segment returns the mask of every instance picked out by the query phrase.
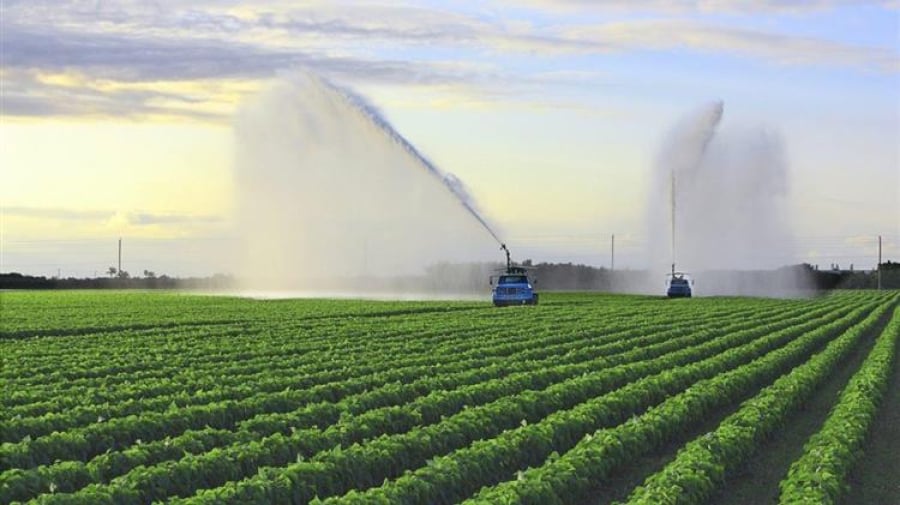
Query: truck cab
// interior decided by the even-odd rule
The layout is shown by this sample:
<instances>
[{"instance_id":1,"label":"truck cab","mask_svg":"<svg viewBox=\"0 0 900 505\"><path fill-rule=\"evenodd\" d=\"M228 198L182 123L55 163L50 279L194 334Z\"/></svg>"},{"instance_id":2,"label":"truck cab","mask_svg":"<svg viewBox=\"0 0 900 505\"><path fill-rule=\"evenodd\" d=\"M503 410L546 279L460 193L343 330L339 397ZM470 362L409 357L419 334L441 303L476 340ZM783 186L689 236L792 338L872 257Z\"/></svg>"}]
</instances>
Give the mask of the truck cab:
<instances>
[{"instance_id":1,"label":"truck cab","mask_svg":"<svg viewBox=\"0 0 900 505\"><path fill-rule=\"evenodd\" d=\"M668 274L666 283L667 287L666 295L670 298L675 298L680 297L691 298L693 293L693 281L688 274L681 272L673 272L672 274Z\"/></svg>"},{"instance_id":2,"label":"truck cab","mask_svg":"<svg viewBox=\"0 0 900 505\"><path fill-rule=\"evenodd\" d=\"M497 281L492 290L492 298L494 306L521 305L536 305L538 302L538 295L534 290L533 284L528 277L525 268L519 267L508 267L504 273L497 276ZM493 286L493 277L491 283Z\"/></svg>"}]
</instances>

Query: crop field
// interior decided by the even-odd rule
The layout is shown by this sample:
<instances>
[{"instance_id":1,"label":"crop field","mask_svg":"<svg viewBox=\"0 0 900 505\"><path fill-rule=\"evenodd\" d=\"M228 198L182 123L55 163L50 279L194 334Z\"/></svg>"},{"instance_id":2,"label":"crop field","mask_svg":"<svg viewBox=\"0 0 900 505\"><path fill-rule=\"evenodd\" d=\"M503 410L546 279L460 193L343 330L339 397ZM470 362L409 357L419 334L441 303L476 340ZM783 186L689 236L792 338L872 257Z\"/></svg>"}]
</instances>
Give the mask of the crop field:
<instances>
[{"instance_id":1,"label":"crop field","mask_svg":"<svg viewBox=\"0 0 900 505\"><path fill-rule=\"evenodd\" d=\"M544 294L538 306L497 309L480 301L261 300L151 292L1 292L2 413L0 419L0 503L176 504L391 504L812 503L900 503L897 345L900 338L900 293L859 291L806 300L711 298L680 300L605 294Z\"/></svg>"}]
</instances>

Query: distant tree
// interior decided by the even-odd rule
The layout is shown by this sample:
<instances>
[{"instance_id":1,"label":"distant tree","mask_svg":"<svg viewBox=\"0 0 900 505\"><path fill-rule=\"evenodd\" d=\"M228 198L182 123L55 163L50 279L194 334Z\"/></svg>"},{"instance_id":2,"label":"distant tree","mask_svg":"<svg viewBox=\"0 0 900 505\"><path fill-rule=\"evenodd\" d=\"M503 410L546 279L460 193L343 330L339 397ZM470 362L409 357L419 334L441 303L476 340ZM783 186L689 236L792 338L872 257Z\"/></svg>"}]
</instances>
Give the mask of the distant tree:
<instances>
[{"instance_id":1,"label":"distant tree","mask_svg":"<svg viewBox=\"0 0 900 505\"><path fill-rule=\"evenodd\" d=\"M111 266L107 271L107 273L111 278L116 276L118 272L117 268Z\"/></svg>"},{"instance_id":2,"label":"distant tree","mask_svg":"<svg viewBox=\"0 0 900 505\"><path fill-rule=\"evenodd\" d=\"M122 270L116 274L118 278L122 279L126 279L130 278L130 274L126 271Z\"/></svg>"},{"instance_id":3,"label":"distant tree","mask_svg":"<svg viewBox=\"0 0 900 505\"><path fill-rule=\"evenodd\" d=\"M157 277L156 276L155 272L147 270L144 270L143 273L144 277L148 279L154 279Z\"/></svg>"}]
</instances>

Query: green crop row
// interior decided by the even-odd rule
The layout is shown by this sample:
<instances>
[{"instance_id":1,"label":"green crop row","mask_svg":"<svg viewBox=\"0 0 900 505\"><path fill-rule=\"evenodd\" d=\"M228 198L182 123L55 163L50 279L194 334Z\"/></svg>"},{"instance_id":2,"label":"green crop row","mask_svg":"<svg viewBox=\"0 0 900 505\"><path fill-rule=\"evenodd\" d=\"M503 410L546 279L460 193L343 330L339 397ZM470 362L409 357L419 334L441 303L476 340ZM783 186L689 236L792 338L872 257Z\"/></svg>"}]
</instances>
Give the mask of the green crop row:
<instances>
[{"instance_id":1,"label":"green crop row","mask_svg":"<svg viewBox=\"0 0 900 505\"><path fill-rule=\"evenodd\" d=\"M452 344L447 349L435 348L436 353L453 356L459 360L447 362L435 367L427 355L414 355L398 363L377 362L365 368L357 369L327 371L333 382L325 382L315 376L296 378L291 383L295 389L281 389L272 393L261 392L240 400L229 400L203 405L190 406L165 412L148 412L141 415L110 419L103 422L14 444L4 444L0 449L4 468L25 468L51 462L55 459L84 459L108 450L128 445L136 440L151 441L186 430L206 426L230 429L238 422L261 412L288 412L303 404L321 401L335 401L345 396L409 377L416 377L426 371L430 373L439 373L485 365L488 362L473 363L462 361L464 357L489 355L496 353L504 357L510 348L519 348L531 345L528 340L493 347L488 353L478 347L465 353L457 352L458 346ZM572 337L556 336L564 340Z\"/></svg>"},{"instance_id":2,"label":"green crop row","mask_svg":"<svg viewBox=\"0 0 900 505\"><path fill-rule=\"evenodd\" d=\"M797 504L835 504L847 488L845 478L855 462L859 459L863 442L877 412L895 362L896 348L900 339L900 307L894 311L892 319L879 337L868 357L846 387L820 431L811 437L805 446L803 455L792 464L785 479L780 484L781 494L779 502Z\"/></svg>"},{"instance_id":3,"label":"green crop row","mask_svg":"<svg viewBox=\"0 0 900 505\"><path fill-rule=\"evenodd\" d=\"M367 443L328 453L284 467L261 470L257 476L201 493L187 503L253 503L277 497L274 503L289 496L308 500L316 496L328 496L377 485L385 479L398 477L407 468L424 465L431 458L460 449L456 454L471 461L471 473L459 474L445 472L437 462L445 458L437 458L423 470L432 469L433 477L446 480L458 476L444 489L443 497L452 490L463 489L486 477L488 467L495 471L505 467L498 459L509 458L518 462L552 450L544 445L535 445L534 440L545 436L563 445L577 433L589 427L624 419L699 379L712 375L796 336L794 331L775 332L776 337L764 337L736 352L721 351L768 333L765 327L757 327L727 342L720 340L669 354L657 359L610 368L557 384L546 390L507 397L487 405L466 410L439 423L397 435L380 437ZM419 494L423 488L436 489L418 472L397 482L410 483ZM839 320L844 324L860 314L861 309ZM805 329L821 326L823 320L805 324ZM483 450L499 452L491 458ZM704 361L678 367L699 359Z\"/></svg>"},{"instance_id":4,"label":"green crop row","mask_svg":"<svg viewBox=\"0 0 900 505\"><path fill-rule=\"evenodd\" d=\"M658 473L648 478L644 485L635 490L629 500L631 504L656 504L665 500L671 503L702 503L724 480L726 473L736 467L753 453L755 447L772 431L783 425L788 415L802 403L829 374L833 367L851 352L864 333L889 309L890 304L871 314L864 323L856 326L832 343L824 350L743 404L740 409L723 421L717 429L687 444L670 464Z\"/></svg>"},{"instance_id":5,"label":"green crop row","mask_svg":"<svg viewBox=\"0 0 900 505\"><path fill-rule=\"evenodd\" d=\"M171 371L190 365L192 370L203 368L216 369L223 365L233 365L236 358L246 361L270 358L292 351L328 355L337 344L346 347L359 346L358 351L372 345L373 339L396 339L422 329L403 321L368 329L367 334L359 334L360 325L352 320L342 321L269 323L261 322L253 325L203 326L194 331L174 334L163 327L157 333L136 335L126 332L100 338L78 337L79 352L48 363L47 355L22 356L32 345L19 345L16 352L10 352L19 366L13 366L3 372L15 384L36 387L44 385L55 387L62 385L67 389L74 385L91 385L94 379L102 378L109 384L115 383L117 378L125 380L171 375ZM469 325L454 321L450 315L434 322L442 333L452 333L459 329L470 329ZM109 356L109 348L127 346L127 352ZM230 329L235 326L247 335L236 339ZM50 371L45 374L40 373L41 365ZM294 338L301 331L304 339ZM258 346L260 341L267 342L266 346ZM40 348L43 341L39 340L36 344ZM27 369L28 375L20 374Z\"/></svg>"},{"instance_id":6,"label":"green crop row","mask_svg":"<svg viewBox=\"0 0 900 505\"><path fill-rule=\"evenodd\" d=\"M315 387L324 384L328 384L328 380L339 382L366 374L373 375L392 367L382 362L373 360L371 364L355 368L326 369L322 371L325 376L309 375L285 378L272 377L256 382L257 390L254 394L244 398L248 401L262 401L267 392L277 394L287 388L299 389ZM514 350L534 343L530 340L518 342L496 346L484 341L483 345L492 348L488 353L478 348L471 349L466 352L460 352L459 346L455 345L442 349L438 347L431 348L459 359L470 356L478 356L482 358L489 356L504 357L511 346ZM7 424L5 431L9 437L20 437L24 434L28 434L28 421L16 420ZM7 459L14 460L16 452L22 452L23 448L50 442L39 439L6 448ZM433 356L424 354L414 354L402 363L403 366L417 366L431 363ZM105 427L115 426L120 420L101 415L106 422ZM101 426L92 426L85 429L106 432L116 428L105 428ZM166 407L182 408L191 406L168 401ZM555 342L572 340L571 336L557 334ZM141 438L145 441L154 439L145 431L142 435L136 435L134 439ZM490 362L483 360L478 363L471 363L467 366L484 366ZM239 403L240 397L231 396L231 403ZM546 346L554 342L544 341L542 345ZM17 424L26 426L17 429ZM466 366L465 362L455 366ZM54 454L55 458L65 458ZM144 412L146 417L152 413ZM52 429L58 427L51 424ZM395 376L398 371L393 370ZM43 461L37 458L37 462ZM397 363L391 364L396 367Z\"/></svg>"},{"instance_id":7,"label":"green crop row","mask_svg":"<svg viewBox=\"0 0 900 505\"><path fill-rule=\"evenodd\" d=\"M23 356L22 348L31 348L30 341L19 344L7 354L14 365L4 368L3 372L10 380L11 395L2 400L7 404L18 397L18 389L27 388L43 397L53 393L71 397L72 387L81 385L90 387L101 379L110 388L119 381L128 384L153 377L170 377L185 370L195 374L202 370L221 372L223 367L233 367L240 362L246 367L252 361L260 372L265 370L268 363L292 354L308 354L311 362L317 362L314 356L335 359L337 346L348 353L343 357L349 362L365 352L391 345L424 346L428 344L425 330L448 340L455 332L472 330L471 323L464 324L465 318L455 321L452 314L431 322L431 328L413 327L403 321L393 321L388 325L367 326L350 320L334 325L297 328L293 325L281 325L250 327L247 335L237 339L229 330L223 335L198 330L197 334L183 334L175 337L164 331L156 336L141 335L99 339L77 338L79 352L66 355L71 362L47 359L46 355ZM51 366L53 371L48 375L39 374L39 366ZM526 328L523 323L509 325L516 331ZM95 347L88 346L92 340L98 341ZM411 334L418 338L409 340ZM566 316L557 314L564 321Z\"/></svg>"},{"instance_id":8,"label":"green crop row","mask_svg":"<svg viewBox=\"0 0 900 505\"><path fill-rule=\"evenodd\" d=\"M609 365L626 362L639 357L645 359L679 348L691 335L678 337L689 325L672 325L668 330L644 336L640 329L606 335L586 345L583 341L574 342L577 347L542 346L510 355L511 363L497 363L493 365L444 375L426 376L408 384L397 383L347 397L337 403L325 402L307 405L291 413L267 413L238 423L239 431L248 431L263 435L279 432L287 434L299 427L325 426L337 421L342 414L358 415L370 409L409 401L427 391L431 393L406 406L421 411L422 418L434 422L441 415L446 415L465 405L474 405L475 397L486 402L528 388L545 387L555 381L589 371L601 364ZM119 472L125 472L140 464L146 465L169 459L189 448L191 453L211 450L214 446L198 443L198 439L219 443L245 443L255 439L250 433L230 432L209 428L210 437L194 436L199 432L189 431L177 438L140 444L136 450L129 450L130 456L115 457L116 453L106 453L87 463L69 461L16 472L4 479L14 499L23 499L47 490L52 482L57 492L70 492L91 482L106 481ZM695 333L705 329L710 338L736 329L746 323L727 325L728 317L708 325L719 327L714 332L701 325L694 327ZM826 312L828 307L800 316L801 309L795 307L789 314L793 316L789 321ZM429 397L454 386L459 389L443 394L439 403L427 401ZM777 325L788 326L788 321ZM468 389L459 386L474 385ZM115 472L109 465L115 463ZM613 339L617 336L630 338Z\"/></svg>"},{"instance_id":9,"label":"green crop row","mask_svg":"<svg viewBox=\"0 0 900 505\"><path fill-rule=\"evenodd\" d=\"M237 400L262 392L276 392L288 387L300 388L315 385L312 374L325 372L333 376L346 372L336 369L331 362L312 363L310 369L296 363L269 362L269 369L249 374L229 373L228 378L218 383L215 388L205 391L190 390L190 384L183 381L170 379L166 381L175 394L157 394L158 388L149 393L145 387L136 387L125 392L127 400L116 400L105 395L89 405L70 407L61 412L35 417L19 416L7 421L0 421L0 430L3 434L4 441L15 442L27 435L32 438L94 422L99 418L109 419L140 413L166 410L174 406L180 408L230 399ZM649 333L651 338L658 338L660 329L675 326L673 332L683 327L728 324L733 318L754 317L755 313L743 313L735 315L683 318L647 326L637 330L626 322L619 325L611 324L605 329L601 339L608 340L616 339L619 347L635 346L645 343L640 341L630 342L631 338L639 336L644 332ZM535 338L527 341L534 346L545 350L545 355L562 354L584 345L582 338L560 342ZM296 377L272 377L271 368L291 368L304 375L307 384L298 384ZM531 356L503 356L509 359L535 359ZM472 367L485 366L485 359L478 363L471 363ZM497 347L488 341L481 341L483 345ZM299 361L307 357L301 355L292 359ZM458 355L455 349L444 349ZM437 342L431 342L433 348L437 346ZM800 307L790 307L797 312ZM492 352L485 355L499 356ZM778 314L789 309L784 307ZM413 355L420 354L413 350Z\"/></svg>"},{"instance_id":10,"label":"green crop row","mask_svg":"<svg viewBox=\"0 0 900 505\"><path fill-rule=\"evenodd\" d=\"M551 294L540 307L496 310L479 302L256 301L152 294L81 293L61 295L2 293L4 308L16 307L15 317L0 320L3 393L0 404L0 488L0 504L31 500L35 503L307 503L452 503L471 497L515 502L532 491L536 475L552 482L571 468L588 479L603 479L575 459L589 438L610 431L620 434L632 456L646 449L630 430L640 430L657 445L719 408L735 406L792 366L798 365L889 300L884 294L861 292L808 300L705 299L668 301L646 297ZM686 414L670 402L692 391L708 395ZM586 483L576 479L558 497L567 502L584 493ZM550 492L532 501L553 503ZM670 426L652 414L675 417Z\"/></svg>"},{"instance_id":11,"label":"green crop row","mask_svg":"<svg viewBox=\"0 0 900 505\"><path fill-rule=\"evenodd\" d=\"M616 427L603 429L588 434L570 450L561 456L550 458L544 465L520 472L517 479L483 490L468 503L548 504L567 503L582 499L592 485L599 485L606 476L636 455L660 446L673 436L717 409L732 404L792 367L804 362L813 351L839 333L843 339L873 325L880 314L887 310L888 303L872 311L874 307L865 307L853 312L852 317L846 317L803 335L746 364L698 382L679 394Z\"/></svg>"},{"instance_id":12,"label":"green crop row","mask_svg":"<svg viewBox=\"0 0 900 505\"><path fill-rule=\"evenodd\" d=\"M482 325L478 321L428 320L426 327L414 327L401 321L372 327L348 323L339 328L324 328L312 333L311 327L303 330L303 338L298 338L291 326L279 326L259 334L251 334L239 339L228 337L224 346L219 336L204 334L190 336L176 346L167 337L154 348L145 350L130 340L126 341L127 352L113 354L128 354L140 369L89 378L74 378L83 369L94 375L99 374L90 363L79 363L66 370L64 375L47 384L10 385L11 394L3 400L10 407L10 400L20 404L28 401L20 398L26 392L42 400L55 396L71 401L95 392L94 385L102 379L107 391L122 383L129 389L153 379L174 377L183 383L202 380L211 374L220 377L251 370L260 373L270 372L273 366L295 367L300 363L315 365L322 369L344 368L331 363L339 358L344 365L368 365L374 353L396 352L415 353L443 343L457 341L461 346L472 345L472 332L488 334L497 339L507 339L526 330L530 332L549 330L585 317L580 314L554 313L552 323L548 314L546 322L537 317L528 321L485 321ZM581 324L590 324L595 321L633 323L635 314L614 314L601 309L590 314ZM105 341L99 359L109 360L109 348L116 349L121 342ZM105 392L100 398L92 398L92 402L118 399ZM11 361L19 360L15 353L10 353ZM86 352L81 348L77 356L82 358ZM466 334L466 339L459 339L460 334ZM211 362L208 356L218 356ZM33 378L33 372L29 370L28 376Z\"/></svg>"},{"instance_id":13,"label":"green crop row","mask_svg":"<svg viewBox=\"0 0 900 505\"><path fill-rule=\"evenodd\" d=\"M225 449L225 453L215 451L195 458L187 457L174 467L170 464L139 471L138 476L130 479L128 487L154 488L158 482L165 481L180 468L196 477L199 474L204 475L198 464L221 472L220 458L240 459L245 466L248 461L259 460L272 452L278 457L282 454L295 454L304 447L313 447L304 451L307 455L339 445L349 445L370 436L391 432L405 426L409 428L408 423L398 423L398 409L387 408L348 418L320 434L304 430L296 431L288 440L280 435L269 438L291 449L277 450L269 443L262 441L255 454L240 445ZM593 362L552 369L540 373L511 375L497 382L497 387L489 389L490 382L447 392L435 391L403 407L414 413L412 420L418 422L436 422L441 416L455 413L468 402L478 404L527 387L546 385L562 378L584 373L604 364L608 365L616 361L610 357L601 357ZM639 348L623 355L619 360L626 361L649 352L653 353L653 348ZM672 349L674 344L664 342L660 344ZM700 338L708 339L710 335L700 332ZM280 460L270 460L270 464L282 464ZM388 423L379 420L383 418L394 419ZM80 494L90 494L97 489L92 489ZM354 409L350 403L347 410L352 413ZM123 488L121 479L115 488ZM210 473L205 479L216 479ZM123 496L117 496L116 501L124 500ZM318 445L312 445L316 440L320 440ZM677 340L674 345L683 344ZM249 440L242 439L243 444ZM720 349L728 345L722 344Z\"/></svg>"},{"instance_id":14,"label":"green crop row","mask_svg":"<svg viewBox=\"0 0 900 505\"><path fill-rule=\"evenodd\" d=\"M0 340L27 339L42 338L50 346L57 337L88 335L131 328L153 328L167 324L265 321L271 323L285 321L363 318L368 317L407 315L485 308L482 302L447 302L439 304L409 301L329 300L307 300L300 304L287 300L266 300L260 301L218 296L213 297L172 295L164 292L94 292L61 291L57 292L10 292L3 295L4 316L0 330ZM628 304L619 305L634 305L637 299Z\"/></svg>"}]
</instances>

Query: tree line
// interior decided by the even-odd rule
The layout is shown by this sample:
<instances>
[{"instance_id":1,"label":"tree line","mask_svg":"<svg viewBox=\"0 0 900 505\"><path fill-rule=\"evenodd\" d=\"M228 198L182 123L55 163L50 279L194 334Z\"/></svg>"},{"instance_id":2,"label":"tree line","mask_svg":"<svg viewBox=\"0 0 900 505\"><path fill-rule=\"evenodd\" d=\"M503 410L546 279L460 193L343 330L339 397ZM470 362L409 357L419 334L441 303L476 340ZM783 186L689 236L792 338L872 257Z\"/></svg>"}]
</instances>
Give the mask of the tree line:
<instances>
[{"instance_id":1,"label":"tree line","mask_svg":"<svg viewBox=\"0 0 900 505\"><path fill-rule=\"evenodd\" d=\"M119 271L110 266L106 277L86 278L61 278L24 275L20 273L0 273L0 289L233 289L239 286L235 277L227 274L217 274L207 277L179 278L144 270L142 277L131 276L127 271ZM348 277L336 280L336 286L353 291L406 291L472 293L482 292L489 288L489 280L502 272L502 265L493 263L437 263L427 268L423 275L413 275L396 278L360 277ZM820 270L808 263L771 270L723 271L703 272L698 280L702 285L711 286L726 282L737 282L762 293L767 288L778 289L800 284L810 289L820 290L843 289L873 289L877 287L878 271L844 270L836 269ZM522 265L528 267L529 277L537 281L538 291L634 291L635 287L652 288L661 282L658 273L641 270L617 270L580 264L564 263L535 263L527 259ZM881 286L885 289L900 289L900 263L889 261L881 264Z\"/></svg>"}]
</instances>

